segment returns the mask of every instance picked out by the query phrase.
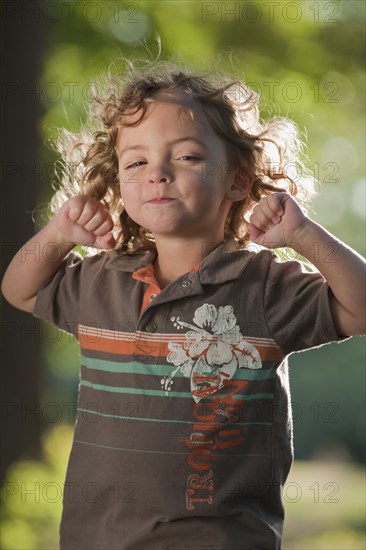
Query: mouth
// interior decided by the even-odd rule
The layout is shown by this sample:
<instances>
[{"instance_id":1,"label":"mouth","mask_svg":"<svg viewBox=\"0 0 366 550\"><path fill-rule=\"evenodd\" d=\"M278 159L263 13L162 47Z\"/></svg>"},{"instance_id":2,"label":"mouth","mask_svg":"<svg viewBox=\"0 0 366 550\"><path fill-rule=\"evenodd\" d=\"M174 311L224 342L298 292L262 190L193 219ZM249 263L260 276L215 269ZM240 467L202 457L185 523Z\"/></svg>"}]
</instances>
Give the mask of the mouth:
<instances>
[{"instance_id":1,"label":"mouth","mask_svg":"<svg viewBox=\"0 0 366 550\"><path fill-rule=\"evenodd\" d=\"M156 197L146 202L150 203L148 204L165 204L174 201L175 199L168 197Z\"/></svg>"}]
</instances>

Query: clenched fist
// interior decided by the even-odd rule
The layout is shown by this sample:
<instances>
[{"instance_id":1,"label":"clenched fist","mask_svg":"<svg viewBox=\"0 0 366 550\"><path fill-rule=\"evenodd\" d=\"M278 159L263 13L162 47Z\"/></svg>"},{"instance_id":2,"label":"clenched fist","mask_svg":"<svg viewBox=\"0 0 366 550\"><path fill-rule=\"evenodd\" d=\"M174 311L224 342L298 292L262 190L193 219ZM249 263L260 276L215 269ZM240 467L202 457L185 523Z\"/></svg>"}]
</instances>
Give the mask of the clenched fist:
<instances>
[{"instance_id":1,"label":"clenched fist","mask_svg":"<svg viewBox=\"0 0 366 550\"><path fill-rule=\"evenodd\" d=\"M115 240L111 232L114 226L112 218L105 206L94 198L86 196L77 196L68 200L60 209L53 221L57 229L66 241L79 245L89 246L99 248L114 248L115 244Z\"/></svg>"},{"instance_id":2,"label":"clenched fist","mask_svg":"<svg viewBox=\"0 0 366 550\"><path fill-rule=\"evenodd\" d=\"M304 231L309 220L297 202L288 193L282 192L277 192L261 199L254 208L250 220L249 227L250 239L255 243L269 248L286 247L297 242L300 233Z\"/></svg>"}]
</instances>

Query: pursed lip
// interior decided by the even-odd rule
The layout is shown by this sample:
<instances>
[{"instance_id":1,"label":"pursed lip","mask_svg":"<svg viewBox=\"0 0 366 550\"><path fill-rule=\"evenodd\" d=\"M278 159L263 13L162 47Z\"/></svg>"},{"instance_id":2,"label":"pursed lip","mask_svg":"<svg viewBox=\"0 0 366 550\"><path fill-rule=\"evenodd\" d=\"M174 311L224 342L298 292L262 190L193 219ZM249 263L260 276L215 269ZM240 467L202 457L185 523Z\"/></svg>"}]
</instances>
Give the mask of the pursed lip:
<instances>
[{"instance_id":1,"label":"pursed lip","mask_svg":"<svg viewBox=\"0 0 366 550\"><path fill-rule=\"evenodd\" d=\"M170 202L175 200L174 198L170 197L155 197L147 201L147 203L154 204L162 204Z\"/></svg>"}]
</instances>

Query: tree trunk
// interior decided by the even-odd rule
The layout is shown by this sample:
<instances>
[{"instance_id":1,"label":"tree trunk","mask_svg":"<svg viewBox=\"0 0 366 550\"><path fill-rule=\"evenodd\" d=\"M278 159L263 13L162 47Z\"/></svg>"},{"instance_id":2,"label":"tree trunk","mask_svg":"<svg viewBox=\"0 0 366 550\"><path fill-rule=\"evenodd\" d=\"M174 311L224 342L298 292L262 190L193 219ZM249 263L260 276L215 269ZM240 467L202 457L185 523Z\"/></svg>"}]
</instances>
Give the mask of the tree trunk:
<instances>
[{"instance_id":1,"label":"tree trunk","mask_svg":"<svg viewBox=\"0 0 366 550\"><path fill-rule=\"evenodd\" d=\"M39 154L41 143L40 133L37 127L42 111L39 89L39 77L41 73L41 56L48 25L41 13L41 3L37 1L17 2L9 0L2 4L1 38L2 44L1 106L2 116L1 148L2 154L1 166L2 244L2 269L4 270L18 248L34 234L34 224L32 220L32 212L39 200L41 183L39 177L40 167ZM1 482L3 482L7 468L13 461L23 456L35 456L39 453L42 422L39 406L42 374L40 356L40 327L38 321L30 315L14 309L3 300L1 381Z\"/></svg>"}]
</instances>

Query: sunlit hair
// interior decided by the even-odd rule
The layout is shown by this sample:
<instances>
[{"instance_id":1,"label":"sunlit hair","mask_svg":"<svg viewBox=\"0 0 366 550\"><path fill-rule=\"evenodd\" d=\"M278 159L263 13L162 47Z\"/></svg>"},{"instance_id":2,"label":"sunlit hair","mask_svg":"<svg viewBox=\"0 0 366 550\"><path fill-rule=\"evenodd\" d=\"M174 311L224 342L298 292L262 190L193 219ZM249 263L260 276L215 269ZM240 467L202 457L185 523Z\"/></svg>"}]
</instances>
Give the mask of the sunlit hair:
<instances>
[{"instance_id":1,"label":"sunlit hair","mask_svg":"<svg viewBox=\"0 0 366 550\"><path fill-rule=\"evenodd\" d=\"M96 198L107 207L116 223L116 248L132 254L155 249L154 237L148 229L140 226L130 218L123 205L120 193L116 144L119 128L131 125L131 113L137 115L139 122L143 119L150 104L161 90L186 94L190 100L184 108L195 116L188 103L200 105L214 131L225 143L230 170L237 170L244 184L250 186L250 193L243 201L233 203L225 224L225 240L233 238L243 247L248 239L246 221L253 207L262 197L279 190L288 192L304 205L314 192L314 181L303 163L303 142L295 122L283 117L275 117L267 121L260 120L258 95L243 82L224 77L193 74L186 69L170 62L158 61L139 69L129 62L122 76L109 74L99 81L99 86L95 88L94 100L89 110L87 122L78 134L62 130L55 147L62 157L62 169L59 175L61 185L51 201L51 211L55 213L67 198L80 194Z\"/></svg>"}]
</instances>

